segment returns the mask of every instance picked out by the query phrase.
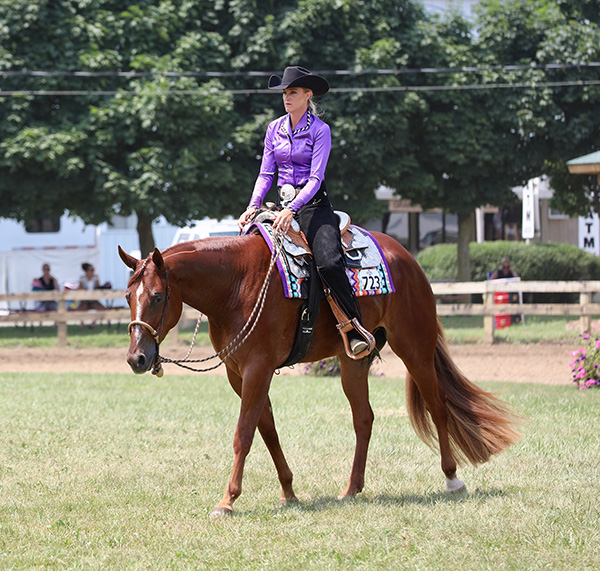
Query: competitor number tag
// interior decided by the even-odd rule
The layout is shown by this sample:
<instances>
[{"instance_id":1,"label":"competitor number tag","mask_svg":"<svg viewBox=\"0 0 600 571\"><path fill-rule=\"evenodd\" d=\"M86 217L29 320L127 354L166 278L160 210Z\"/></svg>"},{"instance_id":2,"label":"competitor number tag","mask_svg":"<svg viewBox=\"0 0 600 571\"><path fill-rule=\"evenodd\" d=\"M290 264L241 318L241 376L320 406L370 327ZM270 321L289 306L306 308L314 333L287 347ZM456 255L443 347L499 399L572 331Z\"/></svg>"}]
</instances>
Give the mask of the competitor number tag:
<instances>
[{"instance_id":1,"label":"competitor number tag","mask_svg":"<svg viewBox=\"0 0 600 571\"><path fill-rule=\"evenodd\" d=\"M357 270L357 275L359 286L360 291L378 291L382 289L382 282L380 274L377 268L364 268Z\"/></svg>"}]
</instances>

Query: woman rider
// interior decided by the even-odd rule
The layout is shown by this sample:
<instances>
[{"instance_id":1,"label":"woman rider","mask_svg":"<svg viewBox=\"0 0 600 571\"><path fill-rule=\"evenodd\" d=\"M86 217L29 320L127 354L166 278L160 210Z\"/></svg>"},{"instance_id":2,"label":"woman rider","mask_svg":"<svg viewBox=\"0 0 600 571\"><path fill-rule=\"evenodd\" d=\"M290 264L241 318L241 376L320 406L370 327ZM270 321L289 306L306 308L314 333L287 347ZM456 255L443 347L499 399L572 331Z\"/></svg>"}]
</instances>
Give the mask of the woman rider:
<instances>
[{"instance_id":1,"label":"woman rider","mask_svg":"<svg viewBox=\"0 0 600 571\"><path fill-rule=\"evenodd\" d=\"M278 212L273 224L275 230L286 232L295 218L309 243L319 275L349 319L355 318L360 325L360 310L345 272L344 256L341 244L338 218L333 209L327 193L324 177L331 148L331 135L329 126L317 116L312 97L323 95L330 89L327 80L302 67L292 66L285 69L282 77L273 74L269 80L269 89L282 91L284 106L287 114L270 123L266 132L261 166L248 207L239 219L240 228L251 222L271 186L276 169L278 173L278 186L284 208ZM353 328L348 334L350 349L354 356L359 355L369 348L369 343Z\"/></svg>"}]
</instances>

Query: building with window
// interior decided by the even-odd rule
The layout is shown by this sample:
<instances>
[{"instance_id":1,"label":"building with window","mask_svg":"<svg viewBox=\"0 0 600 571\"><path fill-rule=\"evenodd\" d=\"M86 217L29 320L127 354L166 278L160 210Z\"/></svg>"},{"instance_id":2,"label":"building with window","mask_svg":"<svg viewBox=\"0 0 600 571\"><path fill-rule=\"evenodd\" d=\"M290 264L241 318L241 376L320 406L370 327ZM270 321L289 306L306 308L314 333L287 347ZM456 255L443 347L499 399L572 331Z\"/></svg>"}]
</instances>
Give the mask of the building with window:
<instances>
[{"instance_id":1,"label":"building with window","mask_svg":"<svg viewBox=\"0 0 600 571\"><path fill-rule=\"evenodd\" d=\"M393 237L414 254L427 247L441 243L456 243L458 236L458 222L456 214L446 213L439 209L425 211L418 205L414 205L398 197L392 189L382 187L375 192L377 199L388 202L389 212L381 219L374 219L365 224L365 229L385 232ZM547 179L543 177L531 182L534 189L534 205L533 214L535 229L534 241L548 241L568 243L578 246L578 219L569 217L551 208L550 203L553 193ZM481 242L499 240L523 241L522 231L523 209L522 205L523 187L517 187L512 189L519 201L513 205L505 207L483 206L477 209L473 217L473 241Z\"/></svg>"}]
</instances>

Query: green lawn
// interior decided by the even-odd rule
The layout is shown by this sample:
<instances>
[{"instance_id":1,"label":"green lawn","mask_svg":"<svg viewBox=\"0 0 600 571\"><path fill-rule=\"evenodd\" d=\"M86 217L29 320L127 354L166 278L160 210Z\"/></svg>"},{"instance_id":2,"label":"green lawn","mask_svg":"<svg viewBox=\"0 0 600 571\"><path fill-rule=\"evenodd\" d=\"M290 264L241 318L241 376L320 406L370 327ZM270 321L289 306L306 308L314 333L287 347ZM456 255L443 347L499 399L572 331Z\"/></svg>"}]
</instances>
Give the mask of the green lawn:
<instances>
[{"instance_id":1,"label":"green lawn","mask_svg":"<svg viewBox=\"0 0 600 571\"><path fill-rule=\"evenodd\" d=\"M279 485L265 446L257 438L247 463L243 492L233 517L211 522L207 515L221 497L231 469L233 435L239 403L224 377L200 375L172 376L164 381L148 375L81 375L0 374L0 565L2 569L444 569L600 569L598 487L600 468L600 440L597 430L600 390L579 391L570 386L479 383L497 392L527 419L520 442L481 468L464 468L458 473L470 489L468 495L447 497L438 457L416 438L405 414L403 380L372 378L371 397L376 418L364 492L356 501L338 502L335 498L346 484L354 448L350 412L338 379L306 377L275 377L271 394L282 443L294 472L299 506L279 509Z\"/></svg>"}]
</instances>

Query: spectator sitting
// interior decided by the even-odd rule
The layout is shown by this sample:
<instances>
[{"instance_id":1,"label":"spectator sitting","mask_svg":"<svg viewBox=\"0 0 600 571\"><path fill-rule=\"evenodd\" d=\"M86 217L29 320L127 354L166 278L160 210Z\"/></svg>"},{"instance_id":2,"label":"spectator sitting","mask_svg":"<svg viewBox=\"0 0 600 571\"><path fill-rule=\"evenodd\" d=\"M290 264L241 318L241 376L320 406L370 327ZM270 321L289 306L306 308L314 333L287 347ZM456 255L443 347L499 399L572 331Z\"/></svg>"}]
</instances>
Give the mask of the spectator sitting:
<instances>
[{"instance_id":1,"label":"spectator sitting","mask_svg":"<svg viewBox=\"0 0 600 571\"><path fill-rule=\"evenodd\" d=\"M101 288L98 276L95 273L94 265L87 263L83 263L82 268L85 273L80 278L79 285L79 289L92 290ZM79 310L93 310L91 309L102 310L106 308L97 300L81 300L76 309Z\"/></svg>"},{"instance_id":2,"label":"spectator sitting","mask_svg":"<svg viewBox=\"0 0 600 571\"><path fill-rule=\"evenodd\" d=\"M498 279L519 277L516 271L512 269L510 260L507 256L501 259L501 268L495 271L490 275L490 279Z\"/></svg>"},{"instance_id":3,"label":"spectator sitting","mask_svg":"<svg viewBox=\"0 0 600 571\"><path fill-rule=\"evenodd\" d=\"M32 289L35 291L46 291L59 290L59 286L55 277L50 274L50 266L46 262L42 267L43 273L41 277L33 280ZM40 300L35 302L35 311L41 312L48 311L56 311L58 306L57 301L51 300Z\"/></svg>"}]
</instances>

